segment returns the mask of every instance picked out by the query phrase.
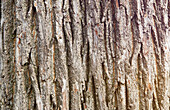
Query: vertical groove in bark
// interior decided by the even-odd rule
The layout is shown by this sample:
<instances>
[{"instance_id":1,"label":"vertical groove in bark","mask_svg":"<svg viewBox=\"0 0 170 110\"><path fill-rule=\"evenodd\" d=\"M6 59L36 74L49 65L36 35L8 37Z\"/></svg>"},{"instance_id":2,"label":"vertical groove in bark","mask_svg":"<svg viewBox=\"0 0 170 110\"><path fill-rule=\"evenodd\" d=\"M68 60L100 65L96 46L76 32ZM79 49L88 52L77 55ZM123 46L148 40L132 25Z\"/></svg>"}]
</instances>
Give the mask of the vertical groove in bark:
<instances>
[{"instance_id":1,"label":"vertical groove in bark","mask_svg":"<svg viewBox=\"0 0 170 110\"><path fill-rule=\"evenodd\" d=\"M92 88L93 94L94 106L94 108L92 109L97 110L98 106L97 108L97 104L96 97L97 99L96 94L97 96L95 85L94 77L92 75L91 81L92 79L92 86L93 90Z\"/></svg>"}]
</instances>

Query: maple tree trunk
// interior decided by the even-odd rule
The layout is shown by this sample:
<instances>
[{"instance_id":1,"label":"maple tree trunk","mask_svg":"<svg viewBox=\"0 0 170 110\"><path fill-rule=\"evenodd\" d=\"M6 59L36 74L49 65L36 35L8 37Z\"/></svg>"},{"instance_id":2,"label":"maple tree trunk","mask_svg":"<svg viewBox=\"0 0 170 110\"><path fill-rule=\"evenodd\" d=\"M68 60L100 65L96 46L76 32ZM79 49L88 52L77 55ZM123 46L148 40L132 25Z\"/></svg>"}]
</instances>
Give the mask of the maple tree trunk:
<instances>
[{"instance_id":1,"label":"maple tree trunk","mask_svg":"<svg viewBox=\"0 0 170 110\"><path fill-rule=\"evenodd\" d=\"M170 20L170 0L1 0L1 25L0 48L0 109L3 110L88 110L169 110L170 84L169 76L170 72Z\"/></svg>"}]
</instances>

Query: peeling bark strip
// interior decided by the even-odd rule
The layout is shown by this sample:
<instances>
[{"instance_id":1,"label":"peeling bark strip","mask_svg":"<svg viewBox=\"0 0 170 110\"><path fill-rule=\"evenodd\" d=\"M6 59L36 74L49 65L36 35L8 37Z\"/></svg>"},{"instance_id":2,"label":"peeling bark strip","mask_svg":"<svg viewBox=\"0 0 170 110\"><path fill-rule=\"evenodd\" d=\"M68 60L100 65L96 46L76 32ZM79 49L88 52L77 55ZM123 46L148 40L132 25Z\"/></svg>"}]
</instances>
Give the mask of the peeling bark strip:
<instances>
[{"instance_id":1,"label":"peeling bark strip","mask_svg":"<svg viewBox=\"0 0 170 110\"><path fill-rule=\"evenodd\" d=\"M170 0L1 0L1 12L0 60L0 110L60 110L169 110L170 84L169 74L170 72L170 24L169 20L170 16Z\"/></svg>"}]
</instances>

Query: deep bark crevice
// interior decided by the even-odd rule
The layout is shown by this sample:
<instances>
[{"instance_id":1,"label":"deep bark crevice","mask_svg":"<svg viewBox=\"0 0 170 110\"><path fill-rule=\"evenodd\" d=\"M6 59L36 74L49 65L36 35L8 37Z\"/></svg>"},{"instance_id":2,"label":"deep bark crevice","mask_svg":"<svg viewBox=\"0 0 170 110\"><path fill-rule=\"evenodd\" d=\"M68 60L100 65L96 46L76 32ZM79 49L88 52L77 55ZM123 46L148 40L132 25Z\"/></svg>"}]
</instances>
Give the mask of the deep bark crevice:
<instances>
[{"instance_id":1,"label":"deep bark crevice","mask_svg":"<svg viewBox=\"0 0 170 110\"><path fill-rule=\"evenodd\" d=\"M45 12L45 18L47 15L47 9L46 0L43 0Z\"/></svg>"},{"instance_id":2,"label":"deep bark crevice","mask_svg":"<svg viewBox=\"0 0 170 110\"><path fill-rule=\"evenodd\" d=\"M93 93L94 105L94 110L97 110L97 101L96 96L97 94L96 93L95 80L93 75L91 79L92 80L92 84L93 90L92 89Z\"/></svg>"},{"instance_id":3,"label":"deep bark crevice","mask_svg":"<svg viewBox=\"0 0 170 110\"><path fill-rule=\"evenodd\" d=\"M87 67L86 72L86 78L87 78L85 82L86 90L87 92L89 80L90 66L91 62L90 61L90 51L89 53L90 49L90 45L88 41L87 44L87 51L86 64L86 69Z\"/></svg>"},{"instance_id":4,"label":"deep bark crevice","mask_svg":"<svg viewBox=\"0 0 170 110\"><path fill-rule=\"evenodd\" d=\"M137 15L135 14L131 20L131 26L132 40L132 53L129 59L129 64L132 65L133 55L134 57L135 46L135 44L136 40L135 42L136 38L135 40L136 36L139 36L135 34L139 34L135 32L136 30L137 29L138 29L137 19Z\"/></svg>"},{"instance_id":5,"label":"deep bark crevice","mask_svg":"<svg viewBox=\"0 0 170 110\"><path fill-rule=\"evenodd\" d=\"M31 5L32 3L31 2L33 1L29 0L27 2L27 9L25 18L29 17L28 16L28 12L30 11Z\"/></svg>"},{"instance_id":6,"label":"deep bark crevice","mask_svg":"<svg viewBox=\"0 0 170 110\"><path fill-rule=\"evenodd\" d=\"M129 107L129 101L128 98L129 100L128 93L129 95L128 90L127 79L127 75L125 75L125 91L126 103L126 110L130 109L129 108L128 105Z\"/></svg>"},{"instance_id":7,"label":"deep bark crevice","mask_svg":"<svg viewBox=\"0 0 170 110\"><path fill-rule=\"evenodd\" d=\"M36 76L37 80L38 88L41 94L40 80L40 79L39 66L37 64L37 72Z\"/></svg>"},{"instance_id":8,"label":"deep bark crevice","mask_svg":"<svg viewBox=\"0 0 170 110\"><path fill-rule=\"evenodd\" d=\"M108 81L107 75L105 70L106 68L104 64L104 61L102 64L102 69L103 79L105 83L105 88L106 94L105 99L106 97L106 104L108 108L108 101L109 103L108 94L109 96L108 92L108 88L107 79Z\"/></svg>"},{"instance_id":9,"label":"deep bark crevice","mask_svg":"<svg viewBox=\"0 0 170 110\"><path fill-rule=\"evenodd\" d=\"M70 24L72 37L72 44L74 44L74 36L75 38L74 33L74 27L73 23L75 18L73 16L74 12L73 11L73 5L71 0L69 0L69 15L71 20Z\"/></svg>"}]
</instances>

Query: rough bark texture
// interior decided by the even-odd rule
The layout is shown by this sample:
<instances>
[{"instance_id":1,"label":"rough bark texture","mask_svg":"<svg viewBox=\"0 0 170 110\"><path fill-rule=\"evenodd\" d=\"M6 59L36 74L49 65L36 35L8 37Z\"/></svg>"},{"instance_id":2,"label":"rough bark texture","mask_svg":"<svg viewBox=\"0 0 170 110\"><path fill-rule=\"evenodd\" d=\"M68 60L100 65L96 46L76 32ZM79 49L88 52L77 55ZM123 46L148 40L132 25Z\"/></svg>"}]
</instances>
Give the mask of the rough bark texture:
<instances>
[{"instance_id":1,"label":"rough bark texture","mask_svg":"<svg viewBox=\"0 0 170 110\"><path fill-rule=\"evenodd\" d=\"M170 84L169 74L170 74L170 4L170 0L1 0L1 25L0 48L0 109L3 110L88 110L169 110Z\"/></svg>"}]
</instances>

